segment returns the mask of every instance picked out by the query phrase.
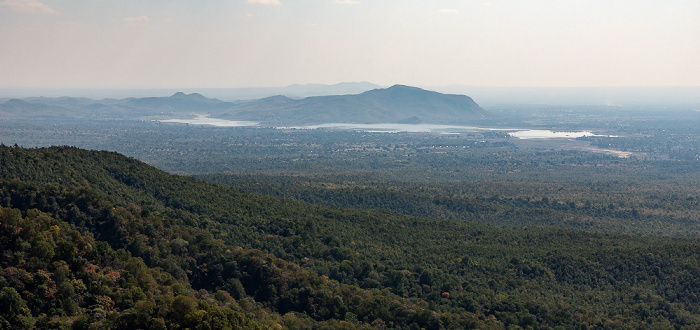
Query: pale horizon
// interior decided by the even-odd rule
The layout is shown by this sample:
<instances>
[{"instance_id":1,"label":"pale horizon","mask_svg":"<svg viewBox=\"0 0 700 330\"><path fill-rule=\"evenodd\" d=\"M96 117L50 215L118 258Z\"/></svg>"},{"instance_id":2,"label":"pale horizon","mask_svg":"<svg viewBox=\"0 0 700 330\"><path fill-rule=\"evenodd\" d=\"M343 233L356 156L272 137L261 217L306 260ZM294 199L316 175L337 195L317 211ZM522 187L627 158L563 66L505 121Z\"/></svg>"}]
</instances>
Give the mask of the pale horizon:
<instances>
[{"instance_id":1,"label":"pale horizon","mask_svg":"<svg viewBox=\"0 0 700 330\"><path fill-rule=\"evenodd\" d=\"M622 0L605 2L576 1L433 1L278 0L156 1L87 2L44 0L0 0L0 73L0 89L167 89L280 87L295 84L336 84L342 82L366 81L385 86L400 84L422 87L452 85L486 87L593 87L700 86L700 2L684 0L658 2Z\"/></svg>"}]
</instances>

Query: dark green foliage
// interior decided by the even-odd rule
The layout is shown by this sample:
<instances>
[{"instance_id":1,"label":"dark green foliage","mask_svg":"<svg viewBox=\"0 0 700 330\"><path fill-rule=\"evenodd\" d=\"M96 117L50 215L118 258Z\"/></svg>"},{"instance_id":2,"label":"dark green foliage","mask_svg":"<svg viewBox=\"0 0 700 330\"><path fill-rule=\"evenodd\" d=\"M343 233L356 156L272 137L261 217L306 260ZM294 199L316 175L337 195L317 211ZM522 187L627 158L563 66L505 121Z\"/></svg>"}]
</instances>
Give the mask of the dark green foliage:
<instances>
[{"instance_id":1,"label":"dark green foliage","mask_svg":"<svg viewBox=\"0 0 700 330\"><path fill-rule=\"evenodd\" d=\"M27 210L27 215L22 217L18 209L0 208L0 247L4 252L0 267L0 320L5 328L42 328L70 329L71 322L74 329L86 329L97 326L123 329L146 328L154 324L154 317L172 315L185 316L205 308L214 312L235 315L237 324L256 324L240 313L241 308L231 300L221 305L209 301L208 295L196 299L191 291L188 296L173 296L177 286L186 286L160 270L147 267L140 258L131 257L129 252L122 250L117 251L74 230L68 225L34 209ZM183 319L176 317L168 317L161 320L164 326L178 326ZM61 251L56 254L48 254L29 247L40 246ZM183 314L182 299L189 303L187 313Z\"/></svg>"},{"instance_id":2,"label":"dark green foliage","mask_svg":"<svg viewBox=\"0 0 700 330\"><path fill-rule=\"evenodd\" d=\"M696 181L662 182L640 182L597 180L590 179L583 182L463 182L440 183L383 181L364 176L345 177L330 175L248 175L221 173L195 176L203 180L250 192L300 200L312 203L336 207L370 209L387 209L414 216L447 218L489 224L509 228L519 228L537 226L547 226L596 232L693 237L700 235L700 215L697 211L700 204Z\"/></svg>"},{"instance_id":3,"label":"dark green foliage","mask_svg":"<svg viewBox=\"0 0 700 330\"><path fill-rule=\"evenodd\" d=\"M2 317L23 320L38 327L53 327L62 322L80 330L95 325L120 328L208 328L282 326L293 328L389 327L406 328L564 327L568 328L603 327L657 328L666 325L691 328L700 324L699 242L695 239L628 236L569 231L551 228L502 229L460 221L411 217L388 211L339 209L246 193L166 173L117 154L68 148L28 149L1 147L0 210L2 299L12 305Z\"/></svg>"}]
</instances>

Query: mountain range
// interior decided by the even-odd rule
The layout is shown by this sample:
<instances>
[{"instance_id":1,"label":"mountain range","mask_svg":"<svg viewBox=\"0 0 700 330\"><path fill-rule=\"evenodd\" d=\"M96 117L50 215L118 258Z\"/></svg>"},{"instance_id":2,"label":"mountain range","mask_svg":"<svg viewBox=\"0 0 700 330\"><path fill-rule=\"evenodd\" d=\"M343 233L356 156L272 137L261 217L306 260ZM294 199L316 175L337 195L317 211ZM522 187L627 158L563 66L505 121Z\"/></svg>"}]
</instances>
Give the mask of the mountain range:
<instances>
[{"instance_id":1,"label":"mountain range","mask_svg":"<svg viewBox=\"0 0 700 330\"><path fill-rule=\"evenodd\" d=\"M199 93L186 94L182 92L178 92L168 97L155 97L95 100L87 98L63 97L54 98L36 97L21 99L12 99L0 104L0 115L10 118L56 118L121 119L129 119L158 116L180 116L195 113L206 114L220 112L232 107L233 103L205 97Z\"/></svg>"},{"instance_id":2,"label":"mountain range","mask_svg":"<svg viewBox=\"0 0 700 330\"><path fill-rule=\"evenodd\" d=\"M464 95L443 94L408 86L397 85L384 89L374 89L358 94L315 96L298 99L280 95L246 102L228 102L194 93L188 94L178 92L168 97L155 97L95 100L86 98L61 97L57 98L36 97L21 99L12 99L0 104L0 115L6 118L49 118L128 119L149 118L153 119L179 117L196 114L207 115L221 119L258 121L264 124L281 125L312 124L337 122L356 123L462 123L486 117L487 113L469 97Z\"/></svg>"}]
</instances>

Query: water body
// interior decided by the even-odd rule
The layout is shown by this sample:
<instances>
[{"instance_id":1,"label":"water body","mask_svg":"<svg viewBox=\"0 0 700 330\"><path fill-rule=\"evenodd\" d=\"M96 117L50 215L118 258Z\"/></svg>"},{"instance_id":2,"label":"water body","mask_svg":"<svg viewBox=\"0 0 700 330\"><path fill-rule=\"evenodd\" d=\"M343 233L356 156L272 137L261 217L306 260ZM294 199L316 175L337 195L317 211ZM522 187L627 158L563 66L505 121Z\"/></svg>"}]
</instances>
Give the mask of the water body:
<instances>
[{"instance_id":1,"label":"water body","mask_svg":"<svg viewBox=\"0 0 700 330\"><path fill-rule=\"evenodd\" d=\"M508 134L513 137L521 139L552 139L559 138L572 139L580 137L603 136L605 135L598 135L588 131L572 132L557 132L549 130L519 130L521 131L509 132Z\"/></svg>"},{"instance_id":2,"label":"water body","mask_svg":"<svg viewBox=\"0 0 700 330\"><path fill-rule=\"evenodd\" d=\"M159 122L172 123L176 123L198 125L204 125L222 127L242 127L259 126L259 122L245 121L235 121L227 120L223 119L211 118L205 115L198 115L193 118L187 119L174 119L158 120Z\"/></svg>"},{"instance_id":3,"label":"water body","mask_svg":"<svg viewBox=\"0 0 700 330\"><path fill-rule=\"evenodd\" d=\"M572 139L587 136L601 136L588 131L572 132L558 132L546 130L509 129L454 125L426 124L397 124L393 123L373 124L331 123L301 126L279 127L274 127L280 129L302 129L306 130L317 129L333 129L354 130L370 132L399 133L397 132L456 134L469 132L488 131L502 131L507 132L511 136L520 139ZM160 120L160 122L171 123L177 123L197 125L205 125L221 127L253 127L260 126L260 123L249 121L236 121L214 118L210 118L205 115L198 115L193 118L185 119L172 119Z\"/></svg>"},{"instance_id":4,"label":"water body","mask_svg":"<svg viewBox=\"0 0 700 330\"><path fill-rule=\"evenodd\" d=\"M421 133L442 133L447 134L479 131L488 130L499 130L496 129L468 126L447 125L433 124L400 124L392 123L370 124L336 123L328 123L324 124L303 126L283 127L279 128L298 129L335 129L356 130L370 132L379 132L396 133L400 132Z\"/></svg>"}]
</instances>

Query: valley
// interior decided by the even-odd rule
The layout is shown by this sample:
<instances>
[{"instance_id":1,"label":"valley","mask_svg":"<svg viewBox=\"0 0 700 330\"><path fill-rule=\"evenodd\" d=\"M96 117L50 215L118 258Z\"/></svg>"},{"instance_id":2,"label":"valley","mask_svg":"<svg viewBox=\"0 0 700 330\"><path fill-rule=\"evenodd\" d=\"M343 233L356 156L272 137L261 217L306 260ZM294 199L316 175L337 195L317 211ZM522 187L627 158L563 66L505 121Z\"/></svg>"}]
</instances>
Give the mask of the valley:
<instances>
[{"instance_id":1,"label":"valley","mask_svg":"<svg viewBox=\"0 0 700 330\"><path fill-rule=\"evenodd\" d=\"M111 1L0 0L0 330L278 330L386 330L564 330L633 329L700 330L700 1L365 1L361 0Z\"/></svg>"}]
</instances>

